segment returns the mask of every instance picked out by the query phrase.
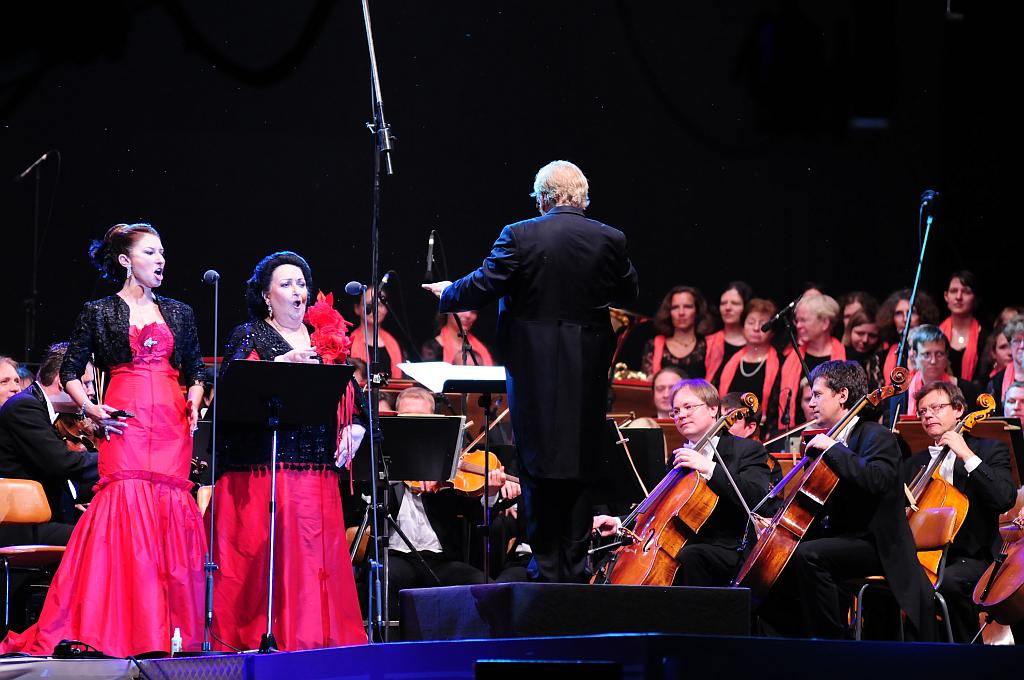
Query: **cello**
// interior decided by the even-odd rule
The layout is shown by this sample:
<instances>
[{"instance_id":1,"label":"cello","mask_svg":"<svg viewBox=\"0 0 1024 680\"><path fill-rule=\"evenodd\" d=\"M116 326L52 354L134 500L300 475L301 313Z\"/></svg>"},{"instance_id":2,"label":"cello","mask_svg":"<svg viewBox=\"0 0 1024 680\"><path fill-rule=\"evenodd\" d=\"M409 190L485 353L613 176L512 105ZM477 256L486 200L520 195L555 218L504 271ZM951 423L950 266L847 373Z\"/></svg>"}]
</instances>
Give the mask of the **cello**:
<instances>
[{"instance_id":1,"label":"cello","mask_svg":"<svg viewBox=\"0 0 1024 680\"><path fill-rule=\"evenodd\" d=\"M776 514L759 533L759 539L731 585L750 588L755 603L763 599L779 577L801 541L806 535L840 480L821 455L812 459L805 456L791 474L812 460L797 489L789 496ZM854 417L869 404L876 407L885 400L903 392L909 387L909 373L906 368L896 367L890 374L891 384L868 393L859 399L843 418L828 431L827 435L833 438L853 421Z\"/></svg>"},{"instance_id":2,"label":"cello","mask_svg":"<svg viewBox=\"0 0 1024 680\"><path fill-rule=\"evenodd\" d=\"M674 467L641 503L623 521L619 533L627 540L626 544L618 548L608 560L602 573L595 574L594 582L613 584L671 586L680 565L675 557L690 538L696 535L715 509L719 498L710 488L702 475L692 470ZM700 452L714 437L743 417L751 416L757 411L758 399L753 393L745 393L741 399L744 405L720 417L692 448Z\"/></svg>"},{"instance_id":3,"label":"cello","mask_svg":"<svg viewBox=\"0 0 1024 680\"><path fill-rule=\"evenodd\" d=\"M970 505L967 497L939 475L939 468L950 450L948 446L944 446L928 465L920 469L906 490L912 506L908 509L908 520L921 509L941 507L953 507L956 512L956 518L954 523L953 536L958 532L966 517ZM987 419L997 406L992 394L980 394L976 402L981 409L969 413L956 424L954 432L971 432L977 422ZM942 553L941 551L918 552L918 558L933 585L937 580L937 572Z\"/></svg>"},{"instance_id":4,"label":"cello","mask_svg":"<svg viewBox=\"0 0 1024 680\"><path fill-rule=\"evenodd\" d=\"M1019 537L1024 530L1024 511L1023 509L1011 523L1017 528L1017 532L1007 532L1007 537L995 562L984 572L973 592L973 602L988 614L985 626L992 620L1004 625L1012 625L1024 619L1024 538Z\"/></svg>"}]
</instances>

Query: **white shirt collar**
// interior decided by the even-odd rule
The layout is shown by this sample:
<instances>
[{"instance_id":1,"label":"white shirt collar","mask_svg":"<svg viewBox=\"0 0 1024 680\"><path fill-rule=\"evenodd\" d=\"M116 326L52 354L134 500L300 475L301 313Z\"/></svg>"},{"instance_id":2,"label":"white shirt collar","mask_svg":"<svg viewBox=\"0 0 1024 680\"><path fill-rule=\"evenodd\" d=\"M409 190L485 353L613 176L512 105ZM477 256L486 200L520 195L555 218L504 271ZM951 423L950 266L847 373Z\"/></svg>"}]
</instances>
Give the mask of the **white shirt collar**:
<instances>
[{"instance_id":1,"label":"white shirt collar","mask_svg":"<svg viewBox=\"0 0 1024 680\"><path fill-rule=\"evenodd\" d=\"M40 384L37 379L36 383L39 387L43 395L46 406L51 424L55 422L57 418L57 414L54 408L46 391L43 387L41 383Z\"/></svg>"},{"instance_id":2,"label":"white shirt collar","mask_svg":"<svg viewBox=\"0 0 1024 680\"><path fill-rule=\"evenodd\" d=\"M859 416L855 415L851 420L847 426L836 435L835 439L846 444L853 429L859 421Z\"/></svg>"}]
</instances>

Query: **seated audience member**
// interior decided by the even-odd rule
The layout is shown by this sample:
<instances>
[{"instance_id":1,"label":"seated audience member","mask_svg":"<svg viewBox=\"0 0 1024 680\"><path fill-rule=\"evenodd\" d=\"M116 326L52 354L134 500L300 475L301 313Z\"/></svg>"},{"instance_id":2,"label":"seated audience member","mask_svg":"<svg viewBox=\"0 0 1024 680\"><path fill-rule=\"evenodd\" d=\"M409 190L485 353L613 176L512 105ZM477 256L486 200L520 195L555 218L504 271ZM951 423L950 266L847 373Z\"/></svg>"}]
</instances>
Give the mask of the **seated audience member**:
<instances>
[{"instance_id":1,"label":"seated audience member","mask_svg":"<svg viewBox=\"0 0 1024 680\"><path fill-rule=\"evenodd\" d=\"M972 272L964 270L953 273L943 296L950 314L939 326L949 341L949 361L952 373L964 381L974 381L980 357L981 341L981 327L974 315L976 306L976 278Z\"/></svg>"},{"instance_id":2,"label":"seated audience member","mask_svg":"<svg viewBox=\"0 0 1024 680\"><path fill-rule=\"evenodd\" d=\"M1024 381L1024 314L1013 318L1003 327L1002 334L1010 346L1011 359L1004 369L990 378L988 382L986 391L993 395L1001 405L1009 388L1012 383Z\"/></svg>"},{"instance_id":3,"label":"seated audience member","mask_svg":"<svg viewBox=\"0 0 1024 680\"><path fill-rule=\"evenodd\" d=\"M720 392L753 392L759 399L759 411L762 421L757 424L766 430L774 429L778 421L779 389L781 374L781 363L777 352L772 345L773 331L761 331L762 326L775 314L776 306L769 300L754 298L748 302L743 319L743 331L746 342L745 346L726 362L715 381Z\"/></svg>"},{"instance_id":4,"label":"seated audience member","mask_svg":"<svg viewBox=\"0 0 1024 680\"><path fill-rule=\"evenodd\" d=\"M840 307L843 325L840 333L844 335L849 331L851 318L857 313L861 312L868 318L873 320L878 313L879 303L873 296L864 291L853 291L842 296L838 301Z\"/></svg>"},{"instance_id":5,"label":"seated audience member","mask_svg":"<svg viewBox=\"0 0 1024 680\"><path fill-rule=\"evenodd\" d=\"M902 471L904 482L910 483L914 475L931 463L946 445L950 449L938 466L939 475L967 497L969 504L963 521L947 554L945 572L939 590L947 604L955 641L965 643L971 641L978 629L979 611L972 601L973 590L983 573L995 558L994 547L1000 544L999 515L1013 507L1017 495L1012 473L1009 448L1001 441L959 434L954 430L957 423L969 409L959 388L949 382L927 382L914 395L923 427L934 443L903 462Z\"/></svg>"},{"instance_id":6,"label":"seated audience member","mask_svg":"<svg viewBox=\"0 0 1024 680\"><path fill-rule=\"evenodd\" d=\"M699 451L692 448L705 434L717 420L721 403L717 390L704 379L691 379L679 383L673 395L673 413L677 429L688 442L674 451L673 466L703 476L710 489L718 495L718 501L708 519L675 556L680 565L673 585L702 586L727 586L739 568L743 555L738 548L748 528L748 516L714 457L713 447L717 449L748 505L753 506L767 494L769 487L768 455L763 446L755 440L743 439L726 432L712 438L709 444ZM594 519L594 530L607 537L616 534L621 526L621 518L598 514Z\"/></svg>"},{"instance_id":7,"label":"seated audience member","mask_svg":"<svg viewBox=\"0 0 1024 680\"><path fill-rule=\"evenodd\" d=\"M21 391L22 387L18 369L19 369L18 363L9 357L4 356L0 356L0 407L10 398Z\"/></svg>"},{"instance_id":8,"label":"seated audience member","mask_svg":"<svg viewBox=\"0 0 1024 680\"><path fill-rule=\"evenodd\" d=\"M808 371L829 360L846 360L845 346L830 334L833 323L838 317L840 312L839 305L833 298L823 295L802 298L795 310L795 323L797 340L799 345L799 355L795 352L790 352L781 369L779 430L786 430L793 426L793 422L784 422L782 416L788 414L795 416L799 384L802 373L800 358L802 355Z\"/></svg>"},{"instance_id":9,"label":"seated audience member","mask_svg":"<svg viewBox=\"0 0 1024 680\"><path fill-rule=\"evenodd\" d=\"M352 341L351 352L351 357L367 361L367 349L363 331L363 316L366 316L367 331L372 339L374 319L373 312L373 302L375 291L374 287L369 287L363 295L354 297L353 310L356 318L349 337ZM402 374L397 365L404 360L401 348L395 337L383 328L384 321L387 317L387 308L382 301L379 305L380 325L378 333L381 346L378 356L385 367L389 367L391 378L401 378ZM371 343L369 349L371 357L374 349Z\"/></svg>"},{"instance_id":10,"label":"seated audience member","mask_svg":"<svg viewBox=\"0 0 1024 680\"><path fill-rule=\"evenodd\" d=\"M735 281L728 284L719 301L719 314L723 325L722 329L706 337L705 371L707 380L712 381L723 364L742 348L746 343L743 331L743 317L746 306L752 296L752 291L749 285L741 281Z\"/></svg>"},{"instance_id":11,"label":"seated audience member","mask_svg":"<svg viewBox=\"0 0 1024 680\"><path fill-rule=\"evenodd\" d=\"M1003 399L1003 416L1009 418L1017 418L1024 421L1024 382L1020 381L1014 381L1009 387Z\"/></svg>"},{"instance_id":12,"label":"seated audience member","mask_svg":"<svg viewBox=\"0 0 1024 680\"><path fill-rule=\"evenodd\" d=\"M901 289L890 294L882 304L876 317L883 348L881 357L883 384L888 384L891 371L896 367L898 347L906 325L911 289ZM910 317L910 325L911 329L921 324L937 324L939 317L939 311L931 297L923 291L918 290L915 300L914 309Z\"/></svg>"},{"instance_id":13,"label":"seated audience member","mask_svg":"<svg viewBox=\"0 0 1024 680\"><path fill-rule=\"evenodd\" d=\"M672 389L678 382L687 378L686 373L677 368L668 367L662 369L655 374L652 381L653 402L657 418L664 420L671 419L671 397Z\"/></svg>"},{"instance_id":14,"label":"seated audience member","mask_svg":"<svg viewBox=\"0 0 1024 680\"><path fill-rule=\"evenodd\" d=\"M977 374L980 378L984 377L986 382L997 374L1002 372L1012 361L1012 354L1009 342L1003 334L1001 327L989 333L985 340Z\"/></svg>"},{"instance_id":15,"label":"seated audience member","mask_svg":"<svg viewBox=\"0 0 1024 680\"><path fill-rule=\"evenodd\" d=\"M399 610L399 590L410 588L483 583L485 579L482 571L468 562L468 547L464 540L466 520L472 525L480 522L482 499L465 496L438 482L421 482L422 491L416 491L405 482L392 481L389 490L389 511L412 545L407 544L393 528L389 531L389 603L392 617L396 617ZM399 393L396 406L399 415L429 415L434 413L434 400L430 392L420 387L411 387ZM491 470L490 483L492 497L497 494L507 482L503 469ZM423 563L412 553L417 552Z\"/></svg>"},{"instance_id":16,"label":"seated audience member","mask_svg":"<svg viewBox=\"0 0 1024 680\"><path fill-rule=\"evenodd\" d=\"M649 376L668 366L680 368L690 376L700 377L706 374L706 344L704 335L710 320L705 299L698 289L687 286L675 286L664 297L655 316L654 323L657 335L646 343L643 356L642 371Z\"/></svg>"},{"instance_id":17,"label":"seated audience member","mask_svg":"<svg viewBox=\"0 0 1024 680\"><path fill-rule=\"evenodd\" d=\"M966 381L959 380L951 374L948 341L943 333L937 326L926 324L913 329L909 342L913 350L911 366L914 370L908 389L903 393L888 400L888 415L885 422L891 424L897 413L901 416L917 416L917 403L915 395L920 391L923 385L938 382L944 382L959 386L968 404L973 405L978 395L977 387Z\"/></svg>"},{"instance_id":18,"label":"seated audience member","mask_svg":"<svg viewBox=\"0 0 1024 680\"><path fill-rule=\"evenodd\" d=\"M0 410L0 477L31 479L39 482L45 491L52 515L51 522L36 527L20 526L0 526L0 545L31 543L66 545L73 529L73 518L63 516L61 500L70 480L90 485L99 480L96 453L70 450L53 426L57 416L50 401L63 391L58 375L67 347L65 342L51 347L39 370L39 380L9 399Z\"/></svg>"},{"instance_id":19,"label":"seated audience member","mask_svg":"<svg viewBox=\"0 0 1024 680\"><path fill-rule=\"evenodd\" d=\"M460 320L469 343L466 353L466 365L494 366L494 361L490 352L485 344L471 332L478 317L477 311L468 310L452 314L438 315L438 330L436 336L425 342L421 349L421 357L423 361L441 361L459 365L463 364L463 343L456 317Z\"/></svg>"}]
</instances>

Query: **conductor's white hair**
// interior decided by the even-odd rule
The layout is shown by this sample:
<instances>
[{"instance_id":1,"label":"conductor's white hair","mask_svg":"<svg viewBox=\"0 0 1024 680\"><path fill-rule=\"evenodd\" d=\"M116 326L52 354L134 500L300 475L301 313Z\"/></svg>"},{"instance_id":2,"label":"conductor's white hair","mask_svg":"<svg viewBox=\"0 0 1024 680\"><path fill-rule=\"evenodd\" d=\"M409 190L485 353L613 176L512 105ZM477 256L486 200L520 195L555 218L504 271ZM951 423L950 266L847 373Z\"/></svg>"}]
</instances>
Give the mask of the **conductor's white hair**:
<instances>
[{"instance_id":1,"label":"conductor's white hair","mask_svg":"<svg viewBox=\"0 0 1024 680\"><path fill-rule=\"evenodd\" d=\"M586 178L578 166L568 161L556 160L546 165L539 170L535 179L531 196L539 200L543 198L548 205L569 205L585 210L589 205L589 186Z\"/></svg>"}]
</instances>

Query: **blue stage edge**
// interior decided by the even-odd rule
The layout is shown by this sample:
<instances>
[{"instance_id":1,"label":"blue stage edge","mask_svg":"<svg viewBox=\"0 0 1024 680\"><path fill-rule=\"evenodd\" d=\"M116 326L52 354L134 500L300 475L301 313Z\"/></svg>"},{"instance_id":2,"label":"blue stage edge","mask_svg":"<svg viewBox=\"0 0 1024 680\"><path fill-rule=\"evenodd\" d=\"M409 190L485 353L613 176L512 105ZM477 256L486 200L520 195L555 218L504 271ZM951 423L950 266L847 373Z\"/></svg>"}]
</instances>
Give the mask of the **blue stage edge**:
<instances>
[{"instance_id":1,"label":"blue stage edge","mask_svg":"<svg viewBox=\"0 0 1024 680\"><path fill-rule=\"evenodd\" d=\"M205 658L166 659L141 662L146 676L153 679L225 680L336 679L356 680L508 678L516 677L528 680L582 678L611 678L658 680L704 676L708 678L748 678L757 680L807 678L834 680L852 678L922 677L921 673L935 673L935 677L983 677L991 671L1010 671L1020 668L1024 658L1022 648L997 646L773 639L769 638L649 634L611 634L607 635L393 643L262 655L250 654Z\"/></svg>"}]
</instances>

